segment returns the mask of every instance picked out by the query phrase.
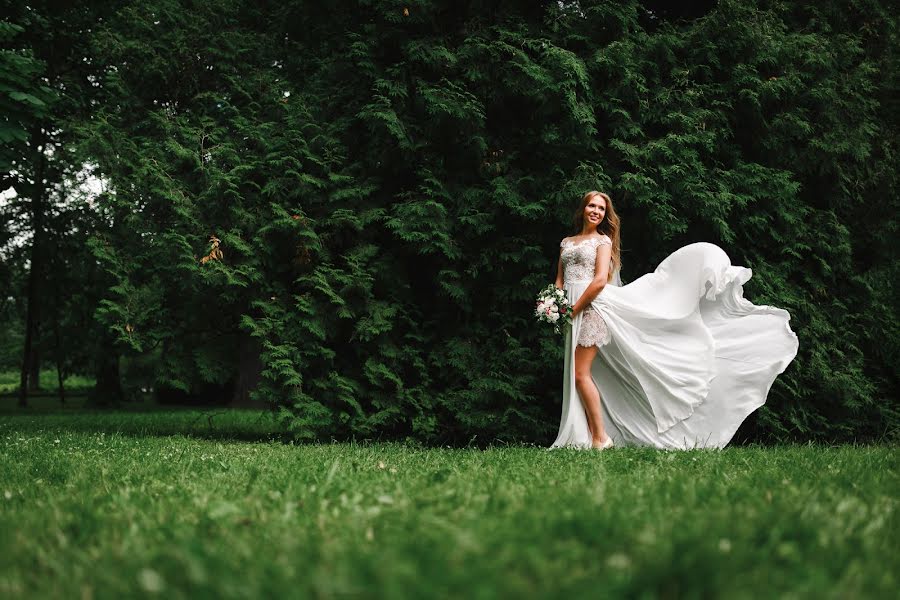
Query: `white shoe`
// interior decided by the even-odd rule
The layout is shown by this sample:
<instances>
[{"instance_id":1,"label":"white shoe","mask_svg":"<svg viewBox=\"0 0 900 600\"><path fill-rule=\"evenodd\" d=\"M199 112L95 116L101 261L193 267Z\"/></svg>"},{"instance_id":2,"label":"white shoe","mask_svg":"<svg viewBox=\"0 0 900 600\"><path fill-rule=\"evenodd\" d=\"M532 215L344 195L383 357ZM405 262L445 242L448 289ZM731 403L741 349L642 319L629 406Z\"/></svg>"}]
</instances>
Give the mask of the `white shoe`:
<instances>
[{"instance_id":1,"label":"white shoe","mask_svg":"<svg viewBox=\"0 0 900 600\"><path fill-rule=\"evenodd\" d=\"M599 446L593 447L593 449L602 450L610 448L612 448L614 445L613 441L611 437L607 437L606 441L601 443Z\"/></svg>"}]
</instances>

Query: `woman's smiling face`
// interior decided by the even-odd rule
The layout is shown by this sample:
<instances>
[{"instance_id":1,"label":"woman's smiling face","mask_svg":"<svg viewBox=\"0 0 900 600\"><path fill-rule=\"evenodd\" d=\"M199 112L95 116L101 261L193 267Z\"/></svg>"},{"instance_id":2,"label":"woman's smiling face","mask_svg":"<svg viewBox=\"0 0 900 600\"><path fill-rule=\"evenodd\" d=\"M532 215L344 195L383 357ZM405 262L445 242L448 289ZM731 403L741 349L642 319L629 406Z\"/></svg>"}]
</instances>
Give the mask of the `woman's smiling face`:
<instances>
[{"instance_id":1,"label":"woman's smiling face","mask_svg":"<svg viewBox=\"0 0 900 600\"><path fill-rule=\"evenodd\" d=\"M606 210L606 201L601 195L594 195L585 206L583 216L586 227L589 224L595 226L602 222L605 216Z\"/></svg>"}]
</instances>

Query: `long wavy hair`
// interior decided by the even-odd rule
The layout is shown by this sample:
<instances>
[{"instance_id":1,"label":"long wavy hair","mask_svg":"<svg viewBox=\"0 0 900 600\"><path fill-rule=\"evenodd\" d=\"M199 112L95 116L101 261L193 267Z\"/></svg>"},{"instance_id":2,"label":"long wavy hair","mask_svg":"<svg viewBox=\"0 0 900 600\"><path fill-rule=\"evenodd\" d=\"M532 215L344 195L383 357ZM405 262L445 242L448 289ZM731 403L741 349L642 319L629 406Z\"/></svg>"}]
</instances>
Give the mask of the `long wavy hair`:
<instances>
[{"instance_id":1,"label":"long wavy hair","mask_svg":"<svg viewBox=\"0 0 900 600\"><path fill-rule=\"evenodd\" d=\"M610 276L621 267L620 235L620 220L614 208L611 198L608 194L594 190L585 193L574 215L573 223L576 236L582 232L584 225L584 209L594 196L601 196L606 202L606 212L603 220L595 227L599 233L607 235L612 241L611 259L613 266Z\"/></svg>"}]
</instances>

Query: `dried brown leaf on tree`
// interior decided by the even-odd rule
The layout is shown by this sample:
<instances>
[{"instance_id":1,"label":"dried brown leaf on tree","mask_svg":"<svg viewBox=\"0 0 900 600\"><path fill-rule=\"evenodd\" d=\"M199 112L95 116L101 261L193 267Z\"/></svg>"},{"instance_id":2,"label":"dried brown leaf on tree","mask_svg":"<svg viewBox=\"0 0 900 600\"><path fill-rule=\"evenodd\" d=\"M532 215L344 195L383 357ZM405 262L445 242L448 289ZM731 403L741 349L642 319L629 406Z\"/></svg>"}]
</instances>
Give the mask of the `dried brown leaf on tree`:
<instances>
[{"instance_id":1,"label":"dried brown leaf on tree","mask_svg":"<svg viewBox=\"0 0 900 600\"><path fill-rule=\"evenodd\" d=\"M215 236L210 236L209 242L212 246L209 254L205 256L200 259L200 263L203 264L211 260L221 260L223 257L223 253L219 247L221 240Z\"/></svg>"}]
</instances>

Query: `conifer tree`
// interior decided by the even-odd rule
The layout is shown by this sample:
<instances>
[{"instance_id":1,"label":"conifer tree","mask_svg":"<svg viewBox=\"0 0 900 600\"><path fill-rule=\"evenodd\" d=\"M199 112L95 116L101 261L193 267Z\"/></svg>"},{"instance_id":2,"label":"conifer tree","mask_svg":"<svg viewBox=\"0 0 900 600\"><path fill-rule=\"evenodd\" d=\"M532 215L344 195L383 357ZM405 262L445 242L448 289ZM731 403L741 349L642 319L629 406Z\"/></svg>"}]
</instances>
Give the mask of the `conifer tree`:
<instances>
[{"instance_id":1,"label":"conifer tree","mask_svg":"<svg viewBox=\"0 0 900 600\"><path fill-rule=\"evenodd\" d=\"M560 341L534 326L530 312L533 293L553 278L559 239L568 233L572 207L587 188L611 191L624 220L624 279L640 276L677 247L693 241L715 242L756 273L744 292L753 302L787 308L802 345L799 356L771 390L766 407L749 421L743 435L755 439L847 439L876 436L897 426L895 344L873 342L875 330L896 339L898 319L891 275L895 275L896 155L896 19L881 2L835 3L721 2L684 13L639 2L416 2L405 6L384 0L335 2L326 11L301 1L264 5L237 0L190 8L171 0L125 2L91 39L107 98L83 127L84 150L112 186L101 208L112 226L94 238L92 248L113 280L98 317L135 356L161 351L158 382L195 394L213 384L218 393L241 396L252 386L256 396L276 406L298 436L412 437L433 443L550 438L558 419Z\"/></svg>"}]
</instances>

